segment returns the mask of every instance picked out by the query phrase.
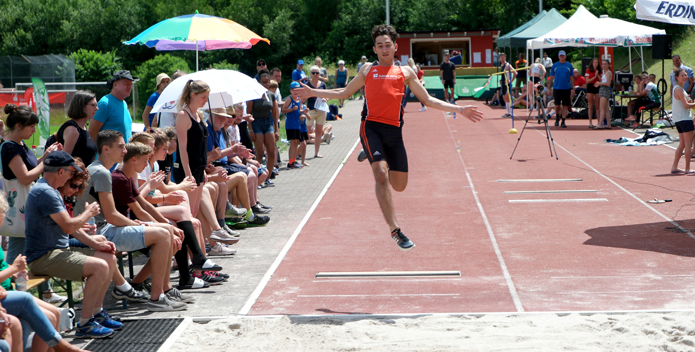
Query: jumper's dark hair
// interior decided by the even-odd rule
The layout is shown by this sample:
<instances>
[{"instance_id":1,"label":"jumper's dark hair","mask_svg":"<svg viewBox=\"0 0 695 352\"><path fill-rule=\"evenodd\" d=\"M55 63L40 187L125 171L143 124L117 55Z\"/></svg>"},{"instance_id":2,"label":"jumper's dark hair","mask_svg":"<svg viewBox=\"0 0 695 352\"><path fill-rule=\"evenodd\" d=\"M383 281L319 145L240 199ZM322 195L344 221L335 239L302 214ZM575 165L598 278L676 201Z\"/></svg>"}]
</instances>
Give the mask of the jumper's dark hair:
<instances>
[{"instance_id":1,"label":"jumper's dark hair","mask_svg":"<svg viewBox=\"0 0 695 352\"><path fill-rule=\"evenodd\" d=\"M96 97L94 93L88 90L80 90L76 92L71 101L68 109L67 114L71 119L78 120L87 117L85 109L88 104Z\"/></svg>"},{"instance_id":2,"label":"jumper's dark hair","mask_svg":"<svg viewBox=\"0 0 695 352\"><path fill-rule=\"evenodd\" d=\"M4 112L8 115L6 120L7 130L10 131L14 130L18 128L26 127L37 124L39 121L38 116L32 110L29 106L25 105L17 106L13 104L7 104L4 108Z\"/></svg>"},{"instance_id":3,"label":"jumper's dark hair","mask_svg":"<svg viewBox=\"0 0 695 352\"><path fill-rule=\"evenodd\" d=\"M397 34L395 28L389 25L378 25L374 27L373 27L372 31L371 36L375 44L376 42L376 38L380 36L385 35L389 36L393 42L394 43L396 42Z\"/></svg>"},{"instance_id":4,"label":"jumper's dark hair","mask_svg":"<svg viewBox=\"0 0 695 352\"><path fill-rule=\"evenodd\" d=\"M123 134L121 132L114 130L110 130L106 129L108 130L103 130L99 131L96 142L97 144L98 152L103 152L103 147L106 146L112 147L114 143L118 140L119 137L123 137Z\"/></svg>"}]
</instances>

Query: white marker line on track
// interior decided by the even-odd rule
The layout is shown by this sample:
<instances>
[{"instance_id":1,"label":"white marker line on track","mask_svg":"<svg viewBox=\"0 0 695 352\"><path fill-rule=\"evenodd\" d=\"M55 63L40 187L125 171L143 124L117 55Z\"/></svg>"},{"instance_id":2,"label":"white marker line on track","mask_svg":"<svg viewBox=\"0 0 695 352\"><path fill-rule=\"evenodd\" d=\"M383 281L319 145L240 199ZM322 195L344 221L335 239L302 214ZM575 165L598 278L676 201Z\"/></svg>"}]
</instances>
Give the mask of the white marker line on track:
<instances>
[{"instance_id":1,"label":"white marker line on track","mask_svg":"<svg viewBox=\"0 0 695 352\"><path fill-rule=\"evenodd\" d=\"M246 302L239 312L239 315L247 315L250 310L255 303L274 273L277 269L305 225L332 184L349 157L360 142L359 137L347 154L321 192L288 241L265 274L254 291L250 295Z\"/></svg>"},{"instance_id":2,"label":"white marker line on track","mask_svg":"<svg viewBox=\"0 0 695 352\"><path fill-rule=\"evenodd\" d=\"M495 236L488 219L481 203L469 172L463 159L461 153L457 153L464 169L465 174L470 185L471 191L483 220L497 258L510 293L512 299L517 312L524 312L524 309L514 285L496 240ZM446 124L451 136L453 137L449 123L445 119Z\"/></svg>"},{"instance_id":3,"label":"white marker line on track","mask_svg":"<svg viewBox=\"0 0 695 352\"><path fill-rule=\"evenodd\" d=\"M337 297L342 297L359 298L382 297L390 297L397 296L404 297L423 296L427 297L432 296L461 296L458 293L454 294L437 294L432 293L428 294L375 294L341 295L298 295L297 298L314 298Z\"/></svg>"},{"instance_id":4,"label":"white marker line on track","mask_svg":"<svg viewBox=\"0 0 695 352\"><path fill-rule=\"evenodd\" d=\"M540 194L563 193L597 193L597 190L536 190L532 191L505 191L502 193L507 194Z\"/></svg>"},{"instance_id":5,"label":"white marker line on track","mask_svg":"<svg viewBox=\"0 0 695 352\"><path fill-rule=\"evenodd\" d=\"M536 199L514 200L509 200L509 203L513 204L524 203L550 203L573 202L606 202L609 200L605 198L596 198L592 199Z\"/></svg>"},{"instance_id":6,"label":"white marker line on track","mask_svg":"<svg viewBox=\"0 0 695 352\"><path fill-rule=\"evenodd\" d=\"M603 174L583 160L575 155L558 143L554 143L560 148L580 162L582 163L592 170L597 174L607 180L611 183L646 207L659 216L670 223L675 226L680 230L688 234L689 237L695 239L695 235L689 230L682 227L682 226L666 216L632 193L607 176Z\"/></svg>"},{"instance_id":7,"label":"white marker line on track","mask_svg":"<svg viewBox=\"0 0 695 352\"><path fill-rule=\"evenodd\" d=\"M157 351L158 352L164 352L168 351L187 328L194 319L190 317L186 317L179 325L170 335L167 339Z\"/></svg>"}]
</instances>

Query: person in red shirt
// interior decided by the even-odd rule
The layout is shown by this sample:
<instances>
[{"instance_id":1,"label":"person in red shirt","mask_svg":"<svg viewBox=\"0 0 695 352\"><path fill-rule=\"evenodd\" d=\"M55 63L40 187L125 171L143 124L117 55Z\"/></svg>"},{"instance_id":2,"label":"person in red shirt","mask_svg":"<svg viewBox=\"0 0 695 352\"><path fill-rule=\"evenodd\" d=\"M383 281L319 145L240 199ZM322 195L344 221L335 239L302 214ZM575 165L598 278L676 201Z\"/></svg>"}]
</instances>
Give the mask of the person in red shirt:
<instances>
[{"instance_id":1,"label":"person in red shirt","mask_svg":"<svg viewBox=\"0 0 695 352\"><path fill-rule=\"evenodd\" d=\"M584 77L580 75L580 73L578 69L574 69L574 75L575 81L574 79L575 86L576 88L581 89L586 89L586 81Z\"/></svg>"},{"instance_id":2,"label":"person in red shirt","mask_svg":"<svg viewBox=\"0 0 695 352\"><path fill-rule=\"evenodd\" d=\"M452 113L458 113L474 122L480 121L484 115L472 105L460 106L444 102L429 95L418 79L415 72L409 67L394 64L394 56L398 47L396 43L397 32L391 25L377 25L372 29L373 51L378 57L378 61L364 64L355 77L345 88L326 90L313 89L302 83L303 88L297 89L302 100L312 97L319 97L333 99L347 99L365 85L365 99L360 130L360 137L363 148L358 157L358 162L369 158L376 184L375 192L384 217L389 226L392 238L402 250L410 250L416 245L403 234L397 223L391 198L390 187L399 192L404 191L407 185L408 175L408 163L402 136L403 116L402 100L404 96L405 85L409 86L413 94L426 106Z\"/></svg>"}]
</instances>

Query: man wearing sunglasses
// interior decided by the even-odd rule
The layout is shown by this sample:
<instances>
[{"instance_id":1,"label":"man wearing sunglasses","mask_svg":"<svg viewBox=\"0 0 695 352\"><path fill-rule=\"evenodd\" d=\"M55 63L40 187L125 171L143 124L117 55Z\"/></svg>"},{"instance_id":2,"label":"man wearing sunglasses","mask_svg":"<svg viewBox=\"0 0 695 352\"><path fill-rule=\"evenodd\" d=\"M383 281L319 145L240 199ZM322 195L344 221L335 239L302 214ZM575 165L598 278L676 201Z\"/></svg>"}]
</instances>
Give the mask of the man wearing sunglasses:
<instances>
[{"instance_id":1,"label":"man wearing sunglasses","mask_svg":"<svg viewBox=\"0 0 695 352\"><path fill-rule=\"evenodd\" d=\"M264 59L259 59L256 64L257 73L254 77L258 82L259 78L260 72L262 69L266 69L267 71L267 65Z\"/></svg>"},{"instance_id":2,"label":"man wearing sunglasses","mask_svg":"<svg viewBox=\"0 0 695 352\"><path fill-rule=\"evenodd\" d=\"M360 137L364 150L360 152L359 162L369 158L376 185L376 196L385 219L391 231L391 237L402 250L410 250L416 245L403 234L397 223L391 196L390 187L399 192L405 191L408 179L408 163L402 136L403 112L401 104L405 91L405 85L409 86L412 92L426 106L453 113L458 113L474 122L481 120L483 114L473 106L459 106L447 103L430 96L419 81L414 71L409 66L399 66L394 64L394 57L398 47L396 43L397 31L389 25L377 25L372 29L373 49L379 60L363 65L355 78L348 83L347 87L329 90L314 89L306 85L297 89L302 100L312 97L319 97L331 99L347 99L365 85L365 99L360 130Z\"/></svg>"}]
</instances>

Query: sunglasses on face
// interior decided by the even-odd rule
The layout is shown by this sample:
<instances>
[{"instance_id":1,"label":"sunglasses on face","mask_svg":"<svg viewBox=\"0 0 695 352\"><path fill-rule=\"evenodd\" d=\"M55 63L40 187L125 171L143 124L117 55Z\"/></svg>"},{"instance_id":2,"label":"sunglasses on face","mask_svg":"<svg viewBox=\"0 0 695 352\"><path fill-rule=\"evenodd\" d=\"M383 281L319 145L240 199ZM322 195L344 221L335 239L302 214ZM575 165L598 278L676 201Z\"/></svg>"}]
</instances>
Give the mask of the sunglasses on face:
<instances>
[{"instance_id":1,"label":"sunglasses on face","mask_svg":"<svg viewBox=\"0 0 695 352\"><path fill-rule=\"evenodd\" d=\"M79 187L77 184L71 183L70 184L70 188L78 190L81 190L84 186L84 184L80 184Z\"/></svg>"},{"instance_id":2,"label":"sunglasses on face","mask_svg":"<svg viewBox=\"0 0 695 352\"><path fill-rule=\"evenodd\" d=\"M266 64L264 63L261 63L257 64L257 66L266 66Z\"/></svg>"},{"instance_id":3,"label":"sunglasses on face","mask_svg":"<svg viewBox=\"0 0 695 352\"><path fill-rule=\"evenodd\" d=\"M312 75L317 75L320 73L318 72L311 72Z\"/></svg>"}]
</instances>

